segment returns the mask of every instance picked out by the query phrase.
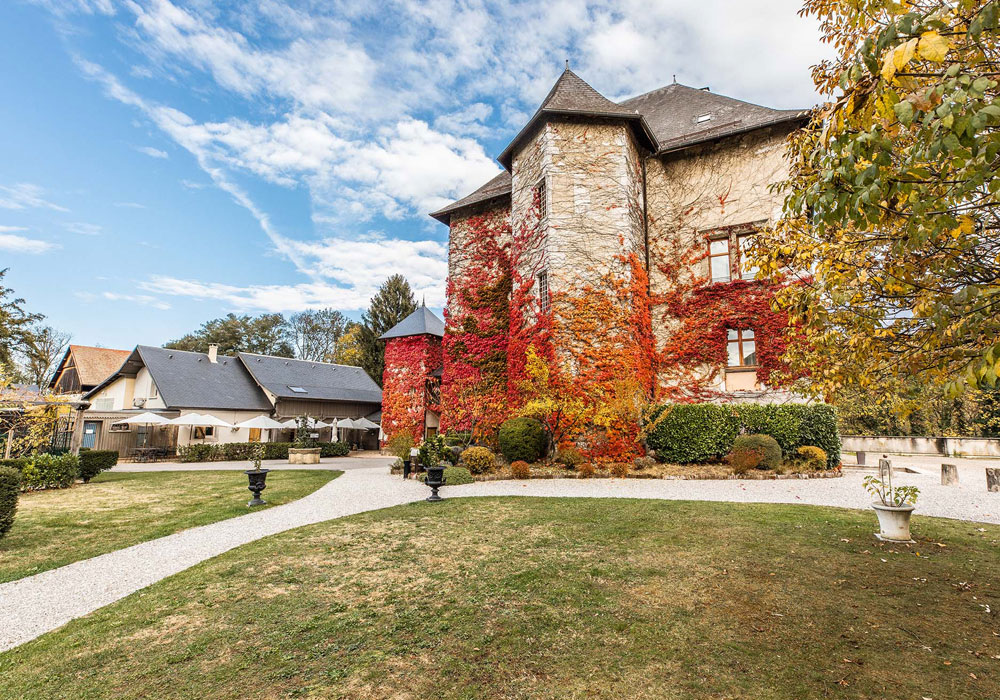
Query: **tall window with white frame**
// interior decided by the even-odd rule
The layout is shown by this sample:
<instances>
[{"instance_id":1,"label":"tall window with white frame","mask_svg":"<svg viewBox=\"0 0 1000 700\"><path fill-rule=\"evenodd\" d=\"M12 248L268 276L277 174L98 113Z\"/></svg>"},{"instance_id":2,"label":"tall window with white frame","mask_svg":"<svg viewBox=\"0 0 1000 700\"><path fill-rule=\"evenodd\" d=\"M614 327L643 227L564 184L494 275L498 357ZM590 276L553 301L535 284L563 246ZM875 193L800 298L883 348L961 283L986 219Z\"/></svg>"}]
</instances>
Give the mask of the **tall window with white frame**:
<instances>
[{"instance_id":1,"label":"tall window with white frame","mask_svg":"<svg viewBox=\"0 0 1000 700\"><path fill-rule=\"evenodd\" d=\"M542 271L537 276L537 281L539 300L539 306L541 314L548 314L550 310L550 296L547 271Z\"/></svg>"},{"instance_id":2,"label":"tall window with white frame","mask_svg":"<svg viewBox=\"0 0 1000 700\"><path fill-rule=\"evenodd\" d=\"M757 363L754 330L749 329L727 329L727 342L728 368L735 369L756 367Z\"/></svg>"},{"instance_id":3,"label":"tall window with white frame","mask_svg":"<svg viewBox=\"0 0 1000 700\"><path fill-rule=\"evenodd\" d=\"M709 240L709 262L711 281L713 283L730 281L731 277L730 248L730 243L728 237Z\"/></svg>"}]
</instances>

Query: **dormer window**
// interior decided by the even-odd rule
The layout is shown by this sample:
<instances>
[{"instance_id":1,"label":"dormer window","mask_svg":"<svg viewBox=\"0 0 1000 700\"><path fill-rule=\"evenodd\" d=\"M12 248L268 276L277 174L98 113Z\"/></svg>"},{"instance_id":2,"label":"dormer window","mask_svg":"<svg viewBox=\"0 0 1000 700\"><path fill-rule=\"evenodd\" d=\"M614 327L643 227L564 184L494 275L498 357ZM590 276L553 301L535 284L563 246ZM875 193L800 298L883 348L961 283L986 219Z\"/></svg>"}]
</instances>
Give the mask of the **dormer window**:
<instances>
[{"instance_id":1,"label":"dormer window","mask_svg":"<svg viewBox=\"0 0 1000 700\"><path fill-rule=\"evenodd\" d=\"M713 116L710 112L705 114L701 114L696 117L696 123L701 124L709 121L713 119Z\"/></svg>"}]
</instances>

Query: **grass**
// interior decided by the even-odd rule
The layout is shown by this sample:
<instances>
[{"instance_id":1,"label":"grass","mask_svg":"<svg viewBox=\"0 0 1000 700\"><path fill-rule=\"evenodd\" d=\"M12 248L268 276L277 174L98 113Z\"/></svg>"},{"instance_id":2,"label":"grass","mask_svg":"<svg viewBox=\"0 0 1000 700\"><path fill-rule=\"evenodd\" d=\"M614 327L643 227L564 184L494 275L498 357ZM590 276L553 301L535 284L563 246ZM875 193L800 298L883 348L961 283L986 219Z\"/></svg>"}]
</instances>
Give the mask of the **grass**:
<instances>
[{"instance_id":1,"label":"grass","mask_svg":"<svg viewBox=\"0 0 1000 700\"><path fill-rule=\"evenodd\" d=\"M235 549L0 656L0 685L8 697L39 698L554 698L987 698L1000 696L1000 567L998 527L916 517L917 546L885 546L874 539L871 513L801 506L581 499L517 499L459 499L408 505L293 530Z\"/></svg>"},{"instance_id":2,"label":"grass","mask_svg":"<svg viewBox=\"0 0 1000 700\"><path fill-rule=\"evenodd\" d=\"M21 494L13 528L0 542L0 584L183 530L248 513L246 504L251 495L247 489L247 477L239 471L188 471L184 472L102 473L88 484L79 484L70 489L33 492ZM341 473L323 470L282 470L270 472L263 496L270 506L286 503L309 494Z\"/></svg>"}]
</instances>

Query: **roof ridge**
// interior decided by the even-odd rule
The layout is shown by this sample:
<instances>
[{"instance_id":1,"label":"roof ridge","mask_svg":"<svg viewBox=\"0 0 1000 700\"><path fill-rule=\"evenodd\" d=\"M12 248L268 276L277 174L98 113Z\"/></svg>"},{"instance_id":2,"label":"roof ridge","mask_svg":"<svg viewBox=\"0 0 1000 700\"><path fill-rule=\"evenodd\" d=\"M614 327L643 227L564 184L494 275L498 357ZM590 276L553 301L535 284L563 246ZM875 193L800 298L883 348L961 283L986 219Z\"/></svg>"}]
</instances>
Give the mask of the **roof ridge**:
<instances>
[{"instance_id":1,"label":"roof ridge","mask_svg":"<svg viewBox=\"0 0 1000 700\"><path fill-rule=\"evenodd\" d=\"M316 360L308 360L301 358L290 358L251 352L247 351L238 351L236 356L237 358L241 355L250 355L256 357L262 357L279 360L292 361L313 364L318 364L335 367L341 367L359 370L363 370L363 368L356 365L349 365L338 363L333 363Z\"/></svg>"}]
</instances>

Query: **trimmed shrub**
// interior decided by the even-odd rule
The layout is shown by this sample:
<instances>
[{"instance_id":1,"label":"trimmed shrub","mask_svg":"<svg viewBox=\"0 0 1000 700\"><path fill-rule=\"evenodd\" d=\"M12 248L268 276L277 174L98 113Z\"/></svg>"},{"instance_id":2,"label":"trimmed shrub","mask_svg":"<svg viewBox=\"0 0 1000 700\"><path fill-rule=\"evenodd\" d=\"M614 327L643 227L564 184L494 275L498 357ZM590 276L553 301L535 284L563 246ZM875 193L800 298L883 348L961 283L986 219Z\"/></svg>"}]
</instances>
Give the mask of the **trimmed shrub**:
<instances>
[{"instance_id":1,"label":"trimmed shrub","mask_svg":"<svg viewBox=\"0 0 1000 700\"><path fill-rule=\"evenodd\" d=\"M535 419L524 417L508 419L500 427L498 437L499 449L506 459L510 462L521 460L531 463L537 461L544 456L546 449L546 438L543 425Z\"/></svg>"},{"instance_id":2,"label":"trimmed shrub","mask_svg":"<svg viewBox=\"0 0 1000 700\"><path fill-rule=\"evenodd\" d=\"M337 441L339 442L321 442L317 444L321 451L321 457L343 457L348 455L350 451L349 447L346 443Z\"/></svg>"},{"instance_id":3,"label":"trimmed shrub","mask_svg":"<svg viewBox=\"0 0 1000 700\"><path fill-rule=\"evenodd\" d=\"M588 462L584 462L576 466L576 471L579 478L590 478L594 476L596 469L592 463Z\"/></svg>"},{"instance_id":4,"label":"trimmed shrub","mask_svg":"<svg viewBox=\"0 0 1000 700\"><path fill-rule=\"evenodd\" d=\"M481 474L491 472L496 466L496 457L488 448L482 447L469 447L461 453L461 463L473 474Z\"/></svg>"},{"instance_id":5,"label":"trimmed shrub","mask_svg":"<svg viewBox=\"0 0 1000 700\"><path fill-rule=\"evenodd\" d=\"M656 465L656 460L649 456L641 456L633 459L633 468L637 471L642 471L651 468Z\"/></svg>"},{"instance_id":6,"label":"trimmed shrub","mask_svg":"<svg viewBox=\"0 0 1000 700\"><path fill-rule=\"evenodd\" d=\"M611 465L610 470L612 476L619 478L626 478L629 472L629 465L625 462L616 462Z\"/></svg>"},{"instance_id":7,"label":"trimmed shrub","mask_svg":"<svg viewBox=\"0 0 1000 700\"><path fill-rule=\"evenodd\" d=\"M453 466L445 469L443 473L447 485L459 485L473 483L474 479L469 470L463 467Z\"/></svg>"},{"instance_id":8,"label":"trimmed shrub","mask_svg":"<svg viewBox=\"0 0 1000 700\"><path fill-rule=\"evenodd\" d=\"M569 469L574 469L584 461L584 456L576 447L566 447L558 449L555 456L555 461L563 465Z\"/></svg>"},{"instance_id":9,"label":"trimmed shrub","mask_svg":"<svg viewBox=\"0 0 1000 700\"><path fill-rule=\"evenodd\" d=\"M21 479L21 474L19 470L8 466L0 467L0 540L10 530L13 524L16 511Z\"/></svg>"},{"instance_id":10,"label":"trimmed shrub","mask_svg":"<svg viewBox=\"0 0 1000 700\"><path fill-rule=\"evenodd\" d=\"M81 450L79 456L79 477L86 483L103 471L110 469L118 463L119 453L113 450Z\"/></svg>"},{"instance_id":11,"label":"trimmed shrub","mask_svg":"<svg viewBox=\"0 0 1000 700\"><path fill-rule=\"evenodd\" d=\"M713 404L683 404L664 407L652 417L655 425L647 439L647 444L656 451L657 457L662 461L681 464L715 461L729 452L736 437L739 433L739 420L733 406L725 406ZM663 411L669 411L664 416Z\"/></svg>"},{"instance_id":12,"label":"trimmed shrub","mask_svg":"<svg viewBox=\"0 0 1000 700\"><path fill-rule=\"evenodd\" d=\"M820 448L815 446L808 445L797 448L797 453L799 457L799 461L807 468L817 470L828 469L827 455L825 451Z\"/></svg>"},{"instance_id":13,"label":"trimmed shrub","mask_svg":"<svg viewBox=\"0 0 1000 700\"><path fill-rule=\"evenodd\" d=\"M816 446L826 451L828 468L834 468L839 464L841 444L834 407L824 404L675 404L660 407L651 415L647 445L656 452L657 460L680 464L711 462L732 451L737 436L741 433L769 435L777 441L787 459L797 457L797 448L806 445Z\"/></svg>"},{"instance_id":14,"label":"trimmed shrub","mask_svg":"<svg viewBox=\"0 0 1000 700\"><path fill-rule=\"evenodd\" d=\"M756 468L763 469L777 469L782 463L783 458L781 446L772 436L760 434L740 435L735 439L732 452L742 452L755 451L760 453L760 461Z\"/></svg>"},{"instance_id":15,"label":"trimmed shrub","mask_svg":"<svg viewBox=\"0 0 1000 700\"><path fill-rule=\"evenodd\" d=\"M20 462L21 482L21 490L25 491L64 488L69 488L77 480L79 473L79 459L76 455L68 454L56 456L49 454L37 454L16 461Z\"/></svg>"},{"instance_id":16,"label":"trimmed shrub","mask_svg":"<svg viewBox=\"0 0 1000 700\"><path fill-rule=\"evenodd\" d=\"M516 479L524 480L525 479L530 479L531 475L531 469L529 464L522 460L516 460L510 464L512 476Z\"/></svg>"},{"instance_id":17,"label":"trimmed shrub","mask_svg":"<svg viewBox=\"0 0 1000 700\"><path fill-rule=\"evenodd\" d=\"M732 469L735 474L744 474L748 472L752 469L757 469L764 457L763 451L758 449L736 449L734 448L725 459Z\"/></svg>"},{"instance_id":18,"label":"trimmed shrub","mask_svg":"<svg viewBox=\"0 0 1000 700\"><path fill-rule=\"evenodd\" d=\"M177 451L178 459L182 462L241 461L250 461L253 457L253 451L256 445L260 445L262 449L262 460L287 459L289 448L293 447L294 443L284 442L274 442L252 443L239 443L195 444L179 447ZM321 457L336 457L347 456L350 450L349 446L343 442L317 442L314 446L319 448Z\"/></svg>"}]
</instances>

